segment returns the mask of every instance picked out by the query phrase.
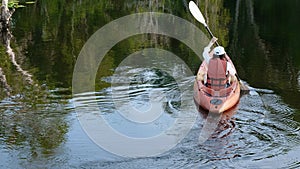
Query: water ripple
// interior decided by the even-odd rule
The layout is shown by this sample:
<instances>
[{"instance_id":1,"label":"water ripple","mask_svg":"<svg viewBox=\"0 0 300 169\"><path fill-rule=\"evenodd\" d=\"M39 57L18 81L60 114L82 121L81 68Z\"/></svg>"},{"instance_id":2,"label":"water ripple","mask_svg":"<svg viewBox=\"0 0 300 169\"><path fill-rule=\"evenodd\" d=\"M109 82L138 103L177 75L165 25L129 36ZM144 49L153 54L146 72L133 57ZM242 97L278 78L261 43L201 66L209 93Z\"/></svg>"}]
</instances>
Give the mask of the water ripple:
<instances>
[{"instance_id":1,"label":"water ripple","mask_svg":"<svg viewBox=\"0 0 300 169\"><path fill-rule=\"evenodd\" d=\"M157 157L141 158L128 160L128 159L113 162L97 163L97 162L92 165L87 164L82 166L88 166L92 168L121 168L126 166L135 168L137 165L140 168L158 168L162 167L169 168L243 168L265 168L270 165L272 161L279 159L287 161L278 166L281 168L298 168L300 159L294 154L298 151L293 151L299 144L300 137L299 132L299 123L292 119L293 110L283 103L281 99L271 91L260 89L257 94L244 96L241 100L236 114L233 114L224 125L220 125L214 136L206 141L203 145L199 145L197 141L203 122L200 118L198 122L187 137L171 151ZM283 159L287 158L292 158L288 161Z\"/></svg>"}]
</instances>

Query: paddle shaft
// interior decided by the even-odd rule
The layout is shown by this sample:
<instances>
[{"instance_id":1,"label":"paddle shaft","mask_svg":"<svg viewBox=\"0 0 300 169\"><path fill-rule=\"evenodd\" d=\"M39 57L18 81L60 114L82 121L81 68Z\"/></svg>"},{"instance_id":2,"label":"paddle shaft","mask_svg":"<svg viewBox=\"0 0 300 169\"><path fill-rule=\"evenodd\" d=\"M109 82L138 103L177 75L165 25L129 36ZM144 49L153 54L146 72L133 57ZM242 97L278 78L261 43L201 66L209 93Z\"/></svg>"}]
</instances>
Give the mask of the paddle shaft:
<instances>
[{"instance_id":1,"label":"paddle shaft","mask_svg":"<svg viewBox=\"0 0 300 169\"><path fill-rule=\"evenodd\" d=\"M211 37L212 39L214 37L213 33L211 31L208 26L205 26L206 30L207 30ZM218 42L216 40L215 44L216 42L217 46L220 46Z\"/></svg>"}]
</instances>

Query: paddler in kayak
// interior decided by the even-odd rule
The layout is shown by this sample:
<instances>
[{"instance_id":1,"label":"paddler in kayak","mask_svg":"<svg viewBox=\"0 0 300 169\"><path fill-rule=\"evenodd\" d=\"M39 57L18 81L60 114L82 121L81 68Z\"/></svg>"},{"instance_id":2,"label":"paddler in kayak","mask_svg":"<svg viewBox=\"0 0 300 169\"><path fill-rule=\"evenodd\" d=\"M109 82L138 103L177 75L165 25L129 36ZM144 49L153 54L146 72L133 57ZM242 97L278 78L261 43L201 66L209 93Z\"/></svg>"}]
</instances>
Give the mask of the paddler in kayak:
<instances>
[{"instance_id":1,"label":"paddler in kayak","mask_svg":"<svg viewBox=\"0 0 300 169\"><path fill-rule=\"evenodd\" d=\"M199 71L197 75L197 80L202 80L207 87L215 88L216 90L228 87L229 86L231 82L237 81L236 76L235 77L236 72L232 64L227 60L226 53L224 47L220 46L215 47L211 52L211 48L216 41L217 41L217 37L213 37L209 43L204 49L203 54L202 54L207 65L207 71ZM209 53L213 52L212 55Z\"/></svg>"}]
</instances>

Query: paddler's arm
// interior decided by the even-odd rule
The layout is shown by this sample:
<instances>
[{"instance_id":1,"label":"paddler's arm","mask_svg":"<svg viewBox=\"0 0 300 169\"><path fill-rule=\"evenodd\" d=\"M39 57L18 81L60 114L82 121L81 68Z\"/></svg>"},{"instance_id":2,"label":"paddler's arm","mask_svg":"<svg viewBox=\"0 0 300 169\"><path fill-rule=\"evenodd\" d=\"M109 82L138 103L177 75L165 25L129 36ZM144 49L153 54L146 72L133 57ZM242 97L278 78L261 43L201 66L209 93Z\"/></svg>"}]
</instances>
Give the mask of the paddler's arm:
<instances>
[{"instance_id":1,"label":"paddler's arm","mask_svg":"<svg viewBox=\"0 0 300 169\"><path fill-rule=\"evenodd\" d=\"M227 67L226 65L227 71L228 72L230 73L228 74L235 75L236 73L236 71L233 66L230 62L227 62Z\"/></svg>"},{"instance_id":2,"label":"paddler's arm","mask_svg":"<svg viewBox=\"0 0 300 169\"><path fill-rule=\"evenodd\" d=\"M211 50L211 48L213 45L217 40L216 36L215 38L214 36L206 47L205 47L202 56L203 54L204 59L206 62L208 64L211 57L210 57L209 53Z\"/></svg>"},{"instance_id":3,"label":"paddler's arm","mask_svg":"<svg viewBox=\"0 0 300 169\"><path fill-rule=\"evenodd\" d=\"M226 65L227 71L228 75L229 73L228 78L228 83L231 83L231 81L236 81L237 78L235 77L236 73L235 69L234 69L232 64L231 63L227 61L227 67Z\"/></svg>"}]
</instances>

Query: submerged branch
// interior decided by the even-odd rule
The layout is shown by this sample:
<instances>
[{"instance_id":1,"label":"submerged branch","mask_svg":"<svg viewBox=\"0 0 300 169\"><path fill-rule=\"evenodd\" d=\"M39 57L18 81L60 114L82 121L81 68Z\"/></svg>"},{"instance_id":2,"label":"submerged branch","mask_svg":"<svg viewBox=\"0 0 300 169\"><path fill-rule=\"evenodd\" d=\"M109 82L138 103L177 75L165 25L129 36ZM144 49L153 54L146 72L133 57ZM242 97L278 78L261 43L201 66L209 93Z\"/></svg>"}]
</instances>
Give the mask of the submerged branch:
<instances>
[{"instance_id":1,"label":"submerged branch","mask_svg":"<svg viewBox=\"0 0 300 169\"><path fill-rule=\"evenodd\" d=\"M5 91L8 97L9 95L10 97L10 93L12 90L10 86L9 86L7 82L6 77L3 72L1 66L0 69L0 81L4 87Z\"/></svg>"},{"instance_id":2,"label":"submerged branch","mask_svg":"<svg viewBox=\"0 0 300 169\"><path fill-rule=\"evenodd\" d=\"M29 84L33 84L32 75L26 71L22 69L22 68L16 61L16 59L15 54L10 45L10 40L12 36L10 33L11 32L6 32L8 33L7 37L8 37L6 41L6 52L10 57L11 61L16 68L18 72L19 72L23 75L25 79Z\"/></svg>"},{"instance_id":3,"label":"submerged branch","mask_svg":"<svg viewBox=\"0 0 300 169\"><path fill-rule=\"evenodd\" d=\"M12 11L9 10L8 5L8 0L2 0L2 4L0 10L0 35L2 42L6 48L6 52L10 58L12 63L16 68L17 71L20 72L27 82L32 85L33 84L32 75L26 71L23 70L16 60L16 56L10 45L11 43L12 34L11 33L9 29L12 13L14 12L14 8ZM7 82L6 77L1 67L0 68L0 81L3 85L6 91L7 95L10 95L10 92L13 90Z\"/></svg>"},{"instance_id":4,"label":"submerged branch","mask_svg":"<svg viewBox=\"0 0 300 169\"><path fill-rule=\"evenodd\" d=\"M12 14L15 11L10 11L8 7L8 0L2 0L1 11L0 21L1 23L0 25L1 31L8 31L10 21Z\"/></svg>"}]
</instances>

